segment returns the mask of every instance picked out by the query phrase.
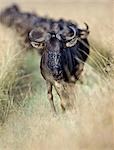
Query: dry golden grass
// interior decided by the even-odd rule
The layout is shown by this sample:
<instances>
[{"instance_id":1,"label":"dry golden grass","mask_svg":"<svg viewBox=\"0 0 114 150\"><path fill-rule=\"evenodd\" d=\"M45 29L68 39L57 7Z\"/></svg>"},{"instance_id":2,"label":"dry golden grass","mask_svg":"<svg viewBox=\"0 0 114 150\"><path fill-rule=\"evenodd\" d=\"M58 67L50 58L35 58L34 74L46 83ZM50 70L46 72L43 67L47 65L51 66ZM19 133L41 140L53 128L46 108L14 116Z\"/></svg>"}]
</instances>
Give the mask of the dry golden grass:
<instances>
[{"instance_id":1,"label":"dry golden grass","mask_svg":"<svg viewBox=\"0 0 114 150\"><path fill-rule=\"evenodd\" d=\"M87 1L87 0L76 3L75 1L70 2L47 2L45 3L40 1L39 3L34 0L28 4L28 1L20 1L20 5L22 6L24 10L36 10L38 13L43 15L48 13L52 17L59 18L61 17L74 20L80 23L87 22L90 27L90 41L93 48L91 48L91 55L90 59L94 59L95 60L88 64L86 64L84 73L83 78L83 84L77 83L75 91L76 95L76 99L77 113L75 114L65 113L67 114L62 114L60 110L59 105L58 97L56 97L56 105L58 109L58 116L53 116L50 111L50 106L46 97L46 92L45 83L39 73L39 71L37 72L38 76L38 89L36 94L33 98L25 107L10 115L9 119L4 126L0 128L0 150L65 150L114 150L114 84L114 80L112 76L103 76L103 74L98 73L97 69L103 70L100 72L104 72L102 66L103 65L99 66L97 61L100 57L100 64L103 58L108 56L104 55L110 52L113 57L114 49L114 43L113 14L113 5L112 1L103 0L97 1ZM12 53L19 48L15 34L10 30L0 26L0 66L6 60L5 57L9 57L9 53ZM95 62L98 64L96 68L93 67ZM5 0L3 4L11 3ZM39 60L39 57L35 58ZM100 55L103 54L104 56Z\"/></svg>"},{"instance_id":2,"label":"dry golden grass","mask_svg":"<svg viewBox=\"0 0 114 150\"><path fill-rule=\"evenodd\" d=\"M14 108L14 102L15 104L18 103L19 105L19 100L22 101L27 97L27 95L29 87L30 81L28 84L28 79L30 80L29 75L30 74L25 74L22 72L23 70L24 54L24 48L19 44L20 42L20 40L16 33L13 31L0 25L0 44L1 42L0 49L0 124L4 122L7 118L10 111L13 106Z\"/></svg>"},{"instance_id":3,"label":"dry golden grass","mask_svg":"<svg viewBox=\"0 0 114 150\"><path fill-rule=\"evenodd\" d=\"M20 52L20 48L14 34L11 33L14 33L9 30L7 28L5 32L5 28L2 26L0 26L0 41L1 45L0 46L0 123L5 121L5 117L6 119L8 114L12 103L13 103L13 97L10 98L10 92L12 91L13 85L15 82L17 74L16 76L17 71L19 65L19 61L16 59L19 57L21 50ZM14 48L14 43L16 44L15 49ZM6 36L4 36L8 34L11 36ZM10 39L8 38L10 37ZM12 40L13 39L15 40Z\"/></svg>"}]
</instances>

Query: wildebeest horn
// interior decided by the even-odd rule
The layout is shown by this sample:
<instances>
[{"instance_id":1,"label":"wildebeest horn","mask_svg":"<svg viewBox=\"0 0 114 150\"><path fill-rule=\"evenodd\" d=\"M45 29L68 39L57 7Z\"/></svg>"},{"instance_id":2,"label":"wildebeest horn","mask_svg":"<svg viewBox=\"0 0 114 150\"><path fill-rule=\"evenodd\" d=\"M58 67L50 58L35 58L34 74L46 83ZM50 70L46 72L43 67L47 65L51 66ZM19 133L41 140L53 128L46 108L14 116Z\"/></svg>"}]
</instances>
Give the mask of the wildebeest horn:
<instances>
[{"instance_id":1,"label":"wildebeest horn","mask_svg":"<svg viewBox=\"0 0 114 150\"><path fill-rule=\"evenodd\" d=\"M76 30L73 26L69 26L69 30L70 28L73 32L73 35L72 36L68 36L67 35L66 40L69 41L75 38L76 36Z\"/></svg>"},{"instance_id":2,"label":"wildebeest horn","mask_svg":"<svg viewBox=\"0 0 114 150\"><path fill-rule=\"evenodd\" d=\"M44 31L41 29L34 29L29 33L29 37L31 41L40 42L44 41L45 40Z\"/></svg>"}]
</instances>

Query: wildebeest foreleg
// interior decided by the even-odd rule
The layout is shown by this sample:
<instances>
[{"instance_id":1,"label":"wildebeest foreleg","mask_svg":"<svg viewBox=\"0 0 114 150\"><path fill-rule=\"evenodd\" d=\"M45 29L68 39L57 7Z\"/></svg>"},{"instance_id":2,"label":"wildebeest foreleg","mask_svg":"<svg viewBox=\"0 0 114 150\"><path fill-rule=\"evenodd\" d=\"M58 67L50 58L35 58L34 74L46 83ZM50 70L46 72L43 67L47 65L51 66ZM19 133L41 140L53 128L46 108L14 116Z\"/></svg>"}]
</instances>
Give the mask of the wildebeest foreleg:
<instances>
[{"instance_id":1,"label":"wildebeest foreleg","mask_svg":"<svg viewBox=\"0 0 114 150\"><path fill-rule=\"evenodd\" d=\"M47 81L47 93L50 104L53 112L57 112L56 111L54 104L52 90L52 84L51 83Z\"/></svg>"},{"instance_id":2,"label":"wildebeest foreleg","mask_svg":"<svg viewBox=\"0 0 114 150\"><path fill-rule=\"evenodd\" d=\"M65 84L57 83L55 83L55 88L57 92L57 93L59 96L61 100L61 107L63 111L63 112L67 110L72 110L74 107L74 100L75 100L73 96L72 98L72 93L68 90L70 89L69 85Z\"/></svg>"}]
</instances>

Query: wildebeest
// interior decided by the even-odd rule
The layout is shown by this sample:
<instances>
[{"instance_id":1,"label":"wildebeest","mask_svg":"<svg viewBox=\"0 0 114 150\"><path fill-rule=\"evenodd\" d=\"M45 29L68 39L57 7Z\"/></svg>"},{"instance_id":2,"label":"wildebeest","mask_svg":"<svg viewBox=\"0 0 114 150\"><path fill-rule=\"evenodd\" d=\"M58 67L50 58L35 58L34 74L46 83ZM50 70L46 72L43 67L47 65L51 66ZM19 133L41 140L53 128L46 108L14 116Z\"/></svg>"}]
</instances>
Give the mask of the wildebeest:
<instances>
[{"instance_id":1,"label":"wildebeest","mask_svg":"<svg viewBox=\"0 0 114 150\"><path fill-rule=\"evenodd\" d=\"M63 28L64 29L53 31L46 33L37 28L32 30L29 35L30 40L33 47L38 48L41 43L45 50L42 55L41 60L40 66L41 70L41 73L47 84L47 90L48 98L49 100L53 111L56 112L56 109L54 104L52 91L52 87L54 87L58 94L61 100L61 106L63 111L70 109L73 109L75 101L75 99L70 97L71 93L69 93L70 88L74 86L76 81L78 80L83 70L84 64L84 63L87 59L89 54L89 43L87 39L87 37L89 33L89 29L87 24L84 25L86 25L86 29L80 29L76 24L76 27L71 25L64 25Z\"/></svg>"}]
</instances>

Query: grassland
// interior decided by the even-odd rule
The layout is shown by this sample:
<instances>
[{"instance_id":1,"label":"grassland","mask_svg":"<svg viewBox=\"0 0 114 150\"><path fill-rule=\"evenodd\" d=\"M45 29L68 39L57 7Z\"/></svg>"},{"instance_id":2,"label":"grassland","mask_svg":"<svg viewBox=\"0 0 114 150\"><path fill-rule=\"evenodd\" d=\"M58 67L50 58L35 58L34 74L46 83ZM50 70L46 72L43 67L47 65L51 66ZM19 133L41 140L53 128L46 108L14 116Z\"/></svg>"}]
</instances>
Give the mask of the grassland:
<instances>
[{"instance_id":1,"label":"grassland","mask_svg":"<svg viewBox=\"0 0 114 150\"><path fill-rule=\"evenodd\" d=\"M64 18L74 20L83 25L83 22L87 22L90 27L90 34L89 38L91 45L91 54L85 67L82 79L84 84L77 83L75 91L76 95L77 110L77 114L69 114L71 113L62 114L60 109L58 97L55 91L53 91L56 96L55 99L56 106L58 110L58 114L56 117L52 115L46 95L46 88L45 83L40 74L39 64L40 58L35 50L26 52L20 45L20 40L14 31L0 25L0 120L5 123L0 128L0 150L77 150L114 150L114 72L114 27L113 5L112 1L105 0L95 1L65 1L60 2L52 1L30 1L24 0L26 1L18 1L23 10L31 11L32 9L41 15L48 15L55 18ZM10 1L6 0L0 3L2 8L12 2ZM107 63L110 62L111 68L107 68ZM105 70L109 70L107 74Z\"/></svg>"}]
</instances>

